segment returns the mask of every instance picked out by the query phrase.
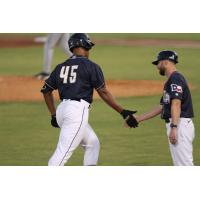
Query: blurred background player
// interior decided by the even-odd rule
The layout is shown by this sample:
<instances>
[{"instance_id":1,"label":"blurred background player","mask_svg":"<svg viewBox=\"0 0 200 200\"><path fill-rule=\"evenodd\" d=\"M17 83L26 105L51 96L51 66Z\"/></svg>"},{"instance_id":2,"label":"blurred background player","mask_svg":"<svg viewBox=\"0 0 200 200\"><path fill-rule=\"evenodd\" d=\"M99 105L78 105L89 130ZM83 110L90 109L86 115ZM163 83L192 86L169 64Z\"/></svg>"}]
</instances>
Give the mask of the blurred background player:
<instances>
[{"instance_id":1,"label":"blurred background player","mask_svg":"<svg viewBox=\"0 0 200 200\"><path fill-rule=\"evenodd\" d=\"M70 36L70 34L68 33L49 33L47 36L44 46L44 59L43 68L42 72L39 73L34 76L36 78L40 80L44 80L48 78L51 72L51 68L53 55L55 46L58 45L63 49L64 53L70 57L72 54L69 49L68 44L68 40Z\"/></svg>"}]
</instances>

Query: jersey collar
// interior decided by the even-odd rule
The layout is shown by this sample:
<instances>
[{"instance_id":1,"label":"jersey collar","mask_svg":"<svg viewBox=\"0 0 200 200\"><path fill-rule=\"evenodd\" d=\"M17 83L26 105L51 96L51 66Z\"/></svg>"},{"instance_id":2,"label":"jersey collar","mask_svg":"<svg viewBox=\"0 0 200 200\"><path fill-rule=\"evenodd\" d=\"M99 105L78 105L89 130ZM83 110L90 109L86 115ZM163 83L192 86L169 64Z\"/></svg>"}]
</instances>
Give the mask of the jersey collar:
<instances>
[{"instance_id":1,"label":"jersey collar","mask_svg":"<svg viewBox=\"0 0 200 200\"><path fill-rule=\"evenodd\" d=\"M87 58L85 56L79 55L73 55L69 58L71 59L80 58Z\"/></svg>"}]
</instances>

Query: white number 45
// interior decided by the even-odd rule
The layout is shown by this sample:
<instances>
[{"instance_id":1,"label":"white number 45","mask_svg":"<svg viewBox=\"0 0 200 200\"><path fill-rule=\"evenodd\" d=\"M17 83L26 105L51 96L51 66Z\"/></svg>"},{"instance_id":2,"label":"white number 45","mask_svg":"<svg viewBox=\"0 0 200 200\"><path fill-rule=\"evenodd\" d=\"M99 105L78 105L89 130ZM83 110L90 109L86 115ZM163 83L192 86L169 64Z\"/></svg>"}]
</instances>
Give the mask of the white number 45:
<instances>
[{"instance_id":1,"label":"white number 45","mask_svg":"<svg viewBox=\"0 0 200 200\"><path fill-rule=\"evenodd\" d=\"M71 66L63 66L60 73L60 78L63 78L63 82L64 84L68 83L68 79L69 81L69 83L75 83L76 81L77 75L78 74L74 71L78 69L78 65L75 65ZM69 73L70 71L70 75Z\"/></svg>"}]
</instances>

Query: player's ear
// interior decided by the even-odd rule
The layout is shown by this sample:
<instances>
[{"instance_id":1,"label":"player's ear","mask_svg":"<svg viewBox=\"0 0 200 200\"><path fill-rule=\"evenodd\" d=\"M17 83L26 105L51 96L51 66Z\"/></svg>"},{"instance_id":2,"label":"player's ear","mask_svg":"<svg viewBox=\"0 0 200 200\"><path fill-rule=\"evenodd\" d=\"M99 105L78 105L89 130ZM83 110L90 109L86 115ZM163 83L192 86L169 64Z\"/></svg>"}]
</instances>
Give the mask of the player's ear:
<instances>
[{"instance_id":1,"label":"player's ear","mask_svg":"<svg viewBox=\"0 0 200 200\"><path fill-rule=\"evenodd\" d=\"M88 57L89 57L89 51L85 51L85 56Z\"/></svg>"}]
</instances>

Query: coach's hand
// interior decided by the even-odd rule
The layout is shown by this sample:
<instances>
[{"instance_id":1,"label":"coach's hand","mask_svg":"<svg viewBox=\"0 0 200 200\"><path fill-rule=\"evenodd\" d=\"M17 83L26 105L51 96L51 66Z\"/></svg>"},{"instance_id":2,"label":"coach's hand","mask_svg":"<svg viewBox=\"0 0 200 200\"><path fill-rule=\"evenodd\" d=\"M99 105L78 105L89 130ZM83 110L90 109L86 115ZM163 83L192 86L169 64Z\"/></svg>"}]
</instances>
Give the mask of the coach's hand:
<instances>
[{"instance_id":1,"label":"coach's hand","mask_svg":"<svg viewBox=\"0 0 200 200\"><path fill-rule=\"evenodd\" d=\"M171 144L175 145L177 142L177 128L171 128L171 130L169 136L169 140Z\"/></svg>"},{"instance_id":2,"label":"coach's hand","mask_svg":"<svg viewBox=\"0 0 200 200\"><path fill-rule=\"evenodd\" d=\"M135 128L138 127L138 123L136 119L133 114L135 114L137 111L124 110L120 113L125 120L127 125L131 128Z\"/></svg>"},{"instance_id":3,"label":"coach's hand","mask_svg":"<svg viewBox=\"0 0 200 200\"><path fill-rule=\"evenodd\" d=\"M59 126L56 119L56 114L55 114L50 117L52 117L51 120L51 125L56 128L59 128Z\"/></svg>"}]
</instances>

